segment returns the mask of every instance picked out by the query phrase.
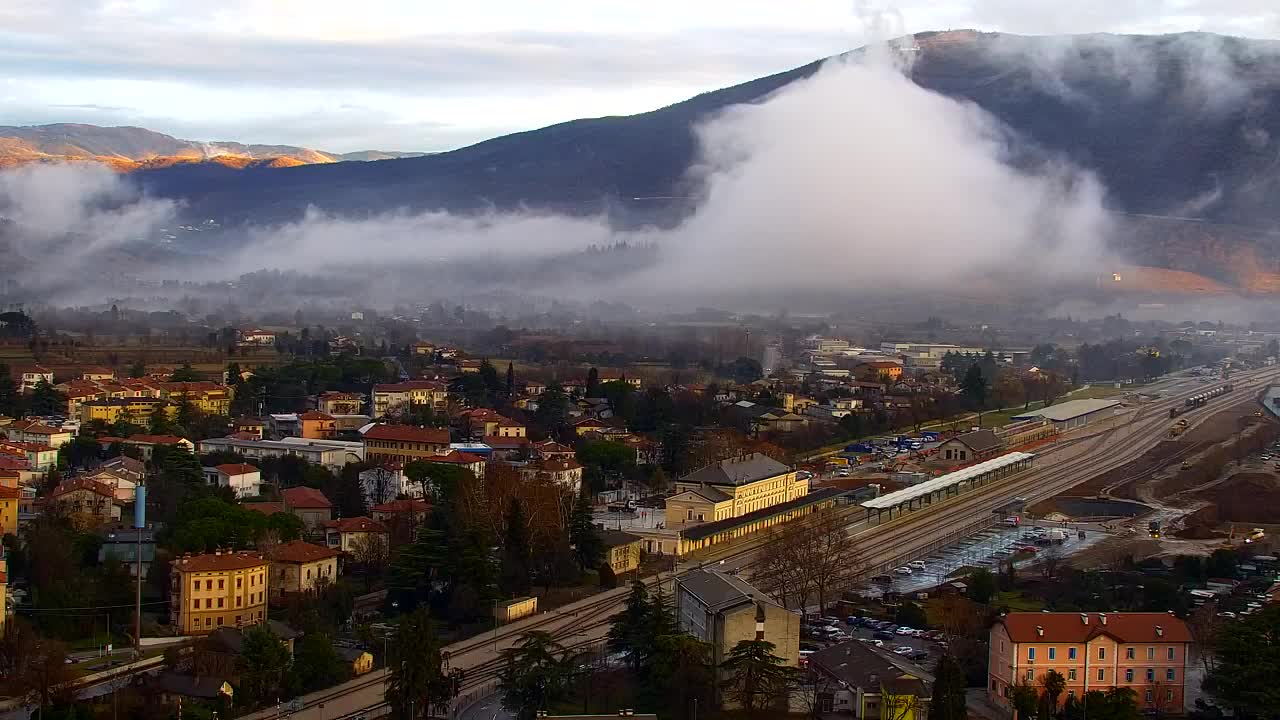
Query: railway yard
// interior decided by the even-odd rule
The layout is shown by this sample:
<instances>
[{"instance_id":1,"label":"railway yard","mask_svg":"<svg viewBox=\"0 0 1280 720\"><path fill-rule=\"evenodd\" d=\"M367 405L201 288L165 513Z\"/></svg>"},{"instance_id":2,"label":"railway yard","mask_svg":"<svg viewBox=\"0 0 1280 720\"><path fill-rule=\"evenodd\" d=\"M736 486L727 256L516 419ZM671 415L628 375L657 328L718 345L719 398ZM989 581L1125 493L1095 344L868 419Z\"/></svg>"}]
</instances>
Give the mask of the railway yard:
<instances>
[{"instance_id":1,"label":"railway yard","mask_svg":"<svg viewBox=\"0 0 1280 720\"><path fill-rule=\"evenodd\" d=\"M935 582L954 568L977 563L1017 547L1020 531L1002 529L1000 510L1013 498L1024 499L1030 511L1060 522L1107 521L1108 532L1082 541L1073 532L1071 543L1081 548L1136 534L1136 514L1174 515L1172 502L1199 498L1203 505L1224 487L1255 487L1260 473L1275 474L1256 454L1276 440L1277 428L1270 419L1257 416L1257 397L1267 385L1280 379L1280 369L1269 367L1234 375L1230 387L1203 403L1188 407L1187 400L1207 391L1200 380L1182 375L1145 387L1143 395L1106 420L1074 430L1036 451L1035 466L937 499L879 522L857 505L845 508L848 529L860 547L866 581L921 559L934 570L913 581L900 581L904 589L920 583L931 573ZM501 650L514 645L525 631L546 631L568 647L598 648L607 633L610 617L620 610L628 589L620 587L446 647L450 666L465 671L462 705L492 691L499 668ZM370 719L386 713L381 670L337 687L302 698L302 705L291 714L298 720ZM675 573L708 565L750 576L752 563L766 537L752 536L714 547L677 565ZM1179 473L1208 470L1210 460L1242 451L1236 445L1251 449L1251 465L1243 465L1235 475L1185 484ZM1171 414L1186 420L1178 438L1170 439ZM276 715L274 709L245 716L251 720L265 720ZM669 582L671 571L648 579L649 583ZM1227 502L1225 512L1229 515L1247 510ZM1269 484L1274 497L1280 498L1280 481Z\"/></svg>"}]
</instances>

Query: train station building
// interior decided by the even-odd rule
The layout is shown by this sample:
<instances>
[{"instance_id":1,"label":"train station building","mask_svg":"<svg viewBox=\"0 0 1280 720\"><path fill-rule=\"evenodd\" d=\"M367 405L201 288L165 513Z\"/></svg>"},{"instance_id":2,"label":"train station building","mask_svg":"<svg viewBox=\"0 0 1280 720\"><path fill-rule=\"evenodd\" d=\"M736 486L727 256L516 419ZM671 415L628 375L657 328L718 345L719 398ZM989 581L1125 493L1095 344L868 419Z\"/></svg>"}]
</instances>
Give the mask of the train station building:
<instances>
[{"instance_id":1,"label":"train station building","mask_svg":"<svg viewBox=\"0 0 1280 720\"><path fill-rule=\"evenodd\" d=\"M916 485L893 492L862 502L861 506L866 510L866 520L879 523L960 494L969 489L978 487L1030 468L1036 456L1030 453L1011 452Z\"/></svg>"},{"instance_id":2,"label":"train station building","mask_svg":"<svg viewBox=\"0 0 1280 720\"><path fill-rule=\"evenodd\" d=\"M1023 413L1010 418L1014 422L1042 419L1052 422L1059 433L1075 429L1096 421L1112 416L1115 409L1121 406L1120 401L1104 399L1081 399L1056 404L1049 407Z\"/></svg>"}]
</instances>

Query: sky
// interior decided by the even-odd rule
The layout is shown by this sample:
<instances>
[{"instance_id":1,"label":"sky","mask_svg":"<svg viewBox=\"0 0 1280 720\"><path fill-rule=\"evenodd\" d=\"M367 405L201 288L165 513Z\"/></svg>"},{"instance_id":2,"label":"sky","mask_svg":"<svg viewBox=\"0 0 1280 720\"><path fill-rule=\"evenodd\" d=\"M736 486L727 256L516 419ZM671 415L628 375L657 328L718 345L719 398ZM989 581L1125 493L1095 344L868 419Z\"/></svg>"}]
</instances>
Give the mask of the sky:
<instances>
[{"instance_id":1,"label":"sky","mask_svg":"<svg viewBox=\"0 0 1280 720\"><path fill-rule=\"evenodd\" d=\"M0 11L0 126L65 122L141 126L186 139L298 145L336 152L363 150L439 151L464 146L487 138L582 117L632 114L671 104L700 93L788 69L886 37L927 30L967 28L1029 34L1100 32L1145 33L1200 31L1280 40L1280 4L1273 0L913 0L649 0L641 4L584 0L474 0L462 3L439 0L251 0L3 0Z\"/></svg>"}]
</instances>

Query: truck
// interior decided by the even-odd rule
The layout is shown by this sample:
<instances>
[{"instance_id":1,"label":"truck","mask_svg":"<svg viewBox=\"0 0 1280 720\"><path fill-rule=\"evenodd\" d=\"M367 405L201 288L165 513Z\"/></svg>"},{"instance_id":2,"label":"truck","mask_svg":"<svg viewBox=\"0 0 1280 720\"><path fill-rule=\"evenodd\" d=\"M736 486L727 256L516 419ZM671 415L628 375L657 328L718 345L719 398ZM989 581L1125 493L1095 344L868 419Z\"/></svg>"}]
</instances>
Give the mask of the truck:
<instances>
[{"instance_id":1,"label":"truck","mask_svg":"<svg viewBox=\"0 0 1280 720\"><path fill-rule=\"evenodd\" d=\"M920 438L926 442L938 442L941 438L941 433L934 431L924 431L920 433Z\"/></svg>"},{"instance_id":2,"label":"truck","mask_svg":"<svg viewBox=\"0 0 1280 720\"><path fill-rule=\"evenodd\" d=\"M872 453L876 452L876 448L872 445L867 443L853 443L845 447L844 451L848 453Z\"/></svg>"},{"instance_id":3,"label":"truck","mask_svg":"<svg viewBox=\"0 0 1280 720\"><path fill-rule=\"evenodd\" d=\"M1061 544L1065 542L1067 538L1067 533L1061 529L1053 529L1049 531L1047 536L1050 541L1055 544Z\"/></svg>"},{"instance_id":4,"label":"truck","mask_svg":"<svg viewBox=\"0 0 1280 720\"><path fill-rule=\"evenodd\" d=\"M1161 522L1158 520L1151 520L1148 524L1149 535L1153 538L1159 538L1161 530Z\"/></svg>"}]
</instances>

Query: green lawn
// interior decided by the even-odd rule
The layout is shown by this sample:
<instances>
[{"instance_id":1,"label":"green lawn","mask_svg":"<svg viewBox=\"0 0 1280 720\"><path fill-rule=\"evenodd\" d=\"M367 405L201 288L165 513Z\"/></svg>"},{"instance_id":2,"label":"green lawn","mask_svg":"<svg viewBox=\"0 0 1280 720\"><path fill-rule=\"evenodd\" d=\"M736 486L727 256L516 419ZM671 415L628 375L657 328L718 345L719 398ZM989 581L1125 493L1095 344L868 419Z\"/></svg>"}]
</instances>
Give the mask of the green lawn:
<instances>
[{"instance_id":1,"label":"green lawn","mask_svg":"<svg viewBox=\"0 0 1280 720\"><path fill-rule=\"evenodd\" d=\"M996 606L1005 606L1014 611L1018 611L1035 612L1043 609L1043 603L1037 600L1024 597L1021 592L1000 592L992 604Z\"/></svg>"},{"instance_id":2,"label":"green lawn","mask_svg":"<svg viewBox=\"0 0 1280 720\"><path fill-rule=\"evenodd\" d=\"M1089 387L1069 394L1066 399L1072 400L1085 399L1105 399L1126 393L1138 388L1135 386L1116 388L1110 384L1103 385L1092 385Z\"/></svg>"}]
</instances>

